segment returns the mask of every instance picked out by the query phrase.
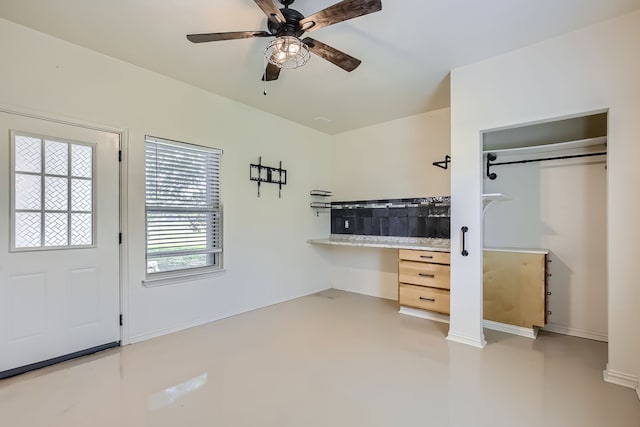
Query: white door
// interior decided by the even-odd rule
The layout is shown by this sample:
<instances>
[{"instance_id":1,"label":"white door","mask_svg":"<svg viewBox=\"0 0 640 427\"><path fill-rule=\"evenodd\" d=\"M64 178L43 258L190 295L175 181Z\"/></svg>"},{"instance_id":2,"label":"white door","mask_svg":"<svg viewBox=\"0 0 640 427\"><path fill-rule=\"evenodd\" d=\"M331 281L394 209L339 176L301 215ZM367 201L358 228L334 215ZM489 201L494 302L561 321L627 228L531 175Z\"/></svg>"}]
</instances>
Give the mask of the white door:
<instances>
[{"instance_id":1,"label":"white door","mask_svg":"<svg viewBox=\"0 0 640 427\"><path fill-rule=\"evenodd\" d=\"M0 378L19 368L120 341L119 312L119 136L115 134L0 112Z\"/></svg>"}]
</instances>

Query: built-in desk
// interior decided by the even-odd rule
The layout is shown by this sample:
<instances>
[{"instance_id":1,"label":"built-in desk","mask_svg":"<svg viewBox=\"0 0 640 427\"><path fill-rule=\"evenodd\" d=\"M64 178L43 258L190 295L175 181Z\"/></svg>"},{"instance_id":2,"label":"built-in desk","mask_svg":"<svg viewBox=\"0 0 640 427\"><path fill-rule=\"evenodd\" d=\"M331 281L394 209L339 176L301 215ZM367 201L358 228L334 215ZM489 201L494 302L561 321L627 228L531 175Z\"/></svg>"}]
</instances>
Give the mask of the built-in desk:
<instances>
[{"instance_id":1,"label":"built-in desk","mask_svg":"<svg viewBox=\"0 0 640 427\"><path fill-rule=\"evenodd\" d=\"M497 248L484 248L484 291L484 327L535 339L538 327L544 327L546 323L547 305L547 267L549 251L544 249ZM328 238L308 240L308 243L326 245L399 249L399 265L398 272L400 313L411 315L437 321L448 322L449 304L449 265L450 239L367 236L351 235L332 235Z\"/></svg>"}]
</instances>

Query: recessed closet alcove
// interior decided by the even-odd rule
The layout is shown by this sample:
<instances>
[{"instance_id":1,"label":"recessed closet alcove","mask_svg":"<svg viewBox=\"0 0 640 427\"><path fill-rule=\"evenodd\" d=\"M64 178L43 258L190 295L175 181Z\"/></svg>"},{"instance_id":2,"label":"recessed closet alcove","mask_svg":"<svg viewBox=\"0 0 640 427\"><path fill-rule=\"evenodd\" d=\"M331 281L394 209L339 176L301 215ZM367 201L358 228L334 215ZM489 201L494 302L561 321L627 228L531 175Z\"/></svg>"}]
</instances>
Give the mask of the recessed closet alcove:
<instances>
[{"instance_id":1,"label":"recessed closet alcove","mask_svg":"<svg viewBox=\"0 0 640 427\"><path fill-rule=\"evenodd\" d=\"M608 341L607 308L607 111L568 119L514 127L488 132L483 135L484 171L483 193L490 194L495 201L484 211L484 248L544 249L549 251L548 277L546 293L546 330L592 339ZM515 280L508 286L520 286ZM488 284L485 280L485 297Z\"/></svg>"}]
</instances>

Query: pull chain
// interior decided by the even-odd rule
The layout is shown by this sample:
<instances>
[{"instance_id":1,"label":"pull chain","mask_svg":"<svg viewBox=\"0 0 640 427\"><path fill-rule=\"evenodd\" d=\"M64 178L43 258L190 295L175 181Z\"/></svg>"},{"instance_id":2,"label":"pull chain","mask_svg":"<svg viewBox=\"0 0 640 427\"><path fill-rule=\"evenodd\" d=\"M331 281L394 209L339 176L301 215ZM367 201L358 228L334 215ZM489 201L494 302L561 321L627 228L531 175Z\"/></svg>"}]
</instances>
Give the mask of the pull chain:
<instances>
[{"instance_id":1,"label":"pull chain","mask_svg":"<svg viewBox=\"0 0 640 427\"><path fill-rule=\"evenodd\" d=\"M267 88L266 90L267 82L266 69L267 65L267 61L266 56L263 55L263 60L264 64L263 68L264 72L263 77L263 95L266 96L267 96Z\"/></svg>"}]
</instances>

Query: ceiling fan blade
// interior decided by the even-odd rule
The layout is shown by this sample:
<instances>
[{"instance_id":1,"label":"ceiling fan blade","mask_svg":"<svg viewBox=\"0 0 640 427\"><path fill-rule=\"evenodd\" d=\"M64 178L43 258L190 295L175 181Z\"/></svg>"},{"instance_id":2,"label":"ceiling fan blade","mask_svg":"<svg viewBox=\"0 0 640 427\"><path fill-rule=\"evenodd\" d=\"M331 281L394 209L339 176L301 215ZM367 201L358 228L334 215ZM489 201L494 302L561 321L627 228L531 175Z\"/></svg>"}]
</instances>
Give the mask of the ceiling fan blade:
<instances>
[{"instance_id":1,"label":"ceiling fan blade","mask_svg":"<svg viewBox=\"0 0 640 427\"><path fill-rule=\"evenodd\" d=\"M283 15L279 9L275 4L273 0L253 0L255 2L270 20L273 16L280 25L286 22L286 20Z\"/></svg>"},{"instance_id":2,"label":"ceiling fan blade","mask_svg":"<svg viewBox=\"0 0 640 427\"><path fill-rule=\"evenodd\" d=\"M305 18L300 21L301 27L306 31L312 31L337 23L382 10L382 5L381 0L344 0Z\"/></svg>"},{"instance_id":3,"label":"ceiling fan blade","mask_svg":"<svg viewBox=\"0 0 640 427\"><path fill-rule=\"evenodd\" d=\"M262 77L262 81L273 81L278 79L281 69L281 68L271 63L268 63L264 74Z\"/></svg>"},{"instance_id":4,"label":"ceiling fan blade","mask_svg":"<svg viewBox=\"0 0 640 427\"><path fill-rule=\"evenodd\" d=\"M330 46L316 40L307 37L302 42L309 47L310 51L328 61L338 66L346 71L350 72L356 69L361 64L360 60L353 57Z\"/></svg>"},{"instance_id":5,"label":"ceiling fan blade","mask_svg":"<svg viewBox=\"0 0 640 427\"><path fill-rule=\"evenodd\" d=\"M262 31L248 31L244 32L229 32L217 33L195 34L191 34L186 36L188 40L194 43L198 43L207 42L240 39L259 37L269 37L273 35L268 32Z\"/></svg>"}]
</instances>

